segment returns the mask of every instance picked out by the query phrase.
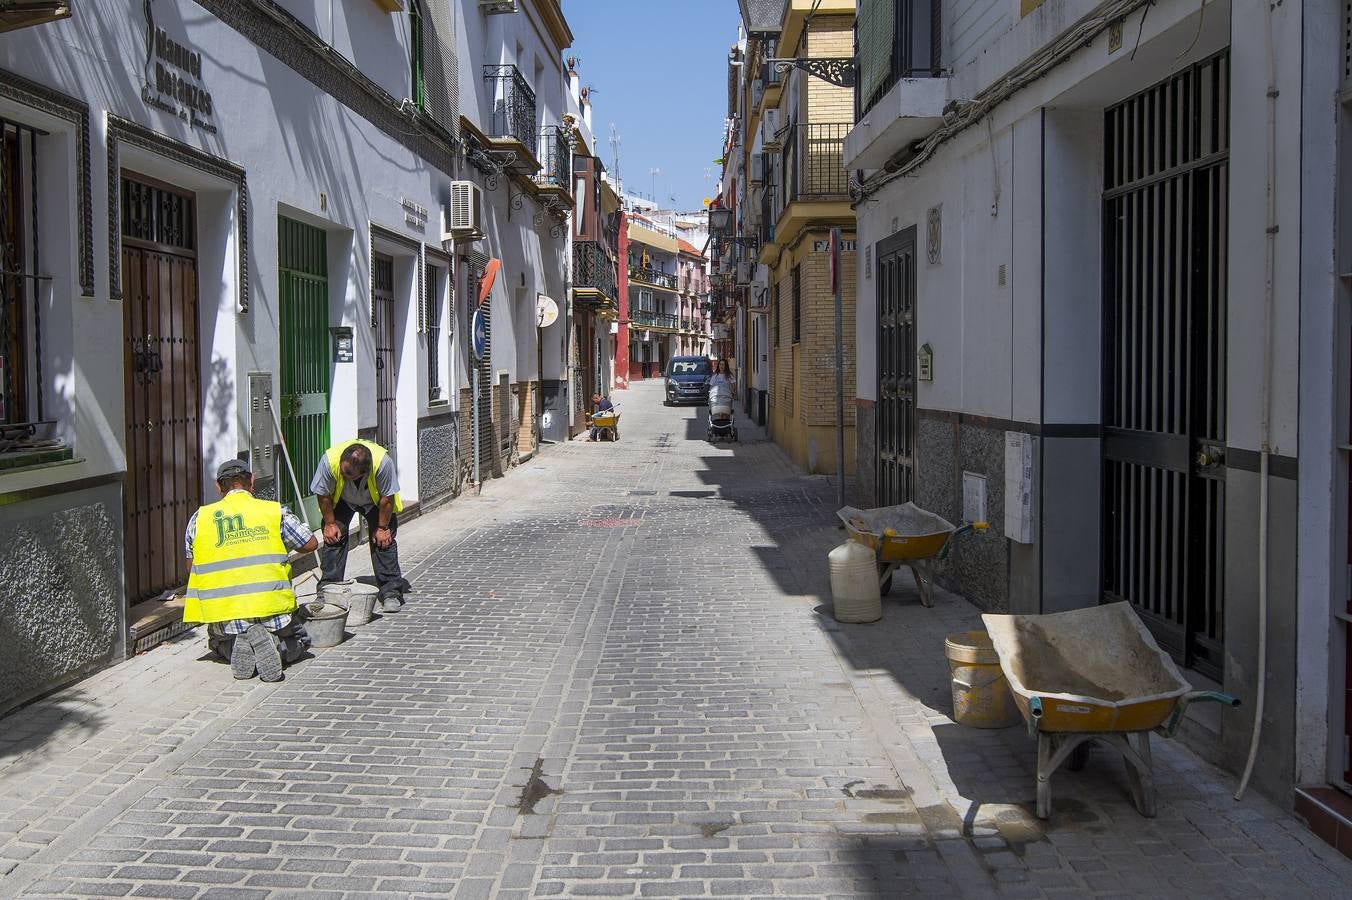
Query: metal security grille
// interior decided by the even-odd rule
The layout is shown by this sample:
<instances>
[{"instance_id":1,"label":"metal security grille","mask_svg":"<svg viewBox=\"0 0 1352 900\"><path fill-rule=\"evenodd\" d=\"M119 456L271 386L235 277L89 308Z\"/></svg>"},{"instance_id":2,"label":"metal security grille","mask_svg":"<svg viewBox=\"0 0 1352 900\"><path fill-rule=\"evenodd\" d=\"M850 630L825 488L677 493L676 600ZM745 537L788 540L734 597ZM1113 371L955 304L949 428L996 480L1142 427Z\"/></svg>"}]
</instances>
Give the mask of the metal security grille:
<instances>
[{"instance_id":1,"label":"metal security grille","mask_svg":"<svg viewBox=\"0 0 1352 900\"><path fill-rule=\"evenodd\" d=\"M1131 601L1160 643L1184 663L1219 679L1223 651L1226 326L1229 112L1229 56L1225 52L1176 74L1105 112L1104 474L1103 599Z\"/></svg>"},{"instance_id":2,"label":"metal security grille","mask_svg":"<svg viewBox=\"0 0 1352 900\"><path fill-rule=\"evenodd\" d=\"M802 300L801 277L801 265L796 265L792 270L792 343L800 343L801 336Z\"/></svg>"},{"instance_id":3,"label":"metal security grille","mask_svg":"<svg viewBox=\"0 0 1352 900\"><path fill-rule=\"evenodd\" d=\"M427 349L428 395L429 401L441 400L440 362L441 316L440 290L438 284L438 269L427 265L424 278L427 294L426 305L426 343Z\"/></svg>"},{"instance_id":4,"label":"metal security grille","mask_svg":"<svg viewBox=\"0 0 1352 900\"><path fill-rule=\"evenodd\" d=\"M297 497L288 477L278 477L279 498L294 510L301 510L311 495L307 470L316 465L330 442L329 403L330 399L329 316L326 231L283 217L278 218L278 250L280 301L280 371L278 406L282 430L303 496Z\"/></svg>"},{"instance_id":5,"label":"metal security grille","mask_svg":"<svg viewBox=\"0 0 1352 900\"><path fill-rule=\"evenodd\" d=\"M377 254L373 259L372 306L374 311L375 343L377 430L376 442L387 450L397 461L396 448L396 382L397 378L394 318L395 311L394 290L394 263L393 258Z\"/></svg>"},{"instance_id":6,"label":"metal security grille","mask_svg":"<svg viewBox=\"0 0 1352 900\"><path fill-rule=\"evenodd\" d=\"M491 298L483 303L486 341L484 356L474 367L479 389L478 407L479 415L479 425L476 440L479 446L482 461L481 478L492 472L493 449L495 440L493 424L492 341ZM472 317L477 306L481 283L489 258L479 253L466 254L467 276L466 290L468 315ZM466 345L467 358L472 361L472 348ZM467 340L472 342L471 329L466 328Z\"/></svg>"},{"instance_id":7,"label":"metal security grille","mask_svg":"<svg viewBox=\"0 0 1352 900\"><path fill-rule=\"evenodd\" d=\"M916 336L916 229L912 227L880 243L877 252L878 324L878 400L876 430L877 452L877 503L886 506L908 502L914 498L916 409L915 394Z\"/></svg>"},{"instance_id":8,"label":"metal security grille","mask_svg":"<svg viewBox=\"0 0 1352 900\"><path fill-rule=\"evenodd\" d=\"M202 477L198 332L197 261L189 248L195 242L191 233L163 228L171 218L178 223L193 221L193 197L123 177L122 196L154 197L154 201L123 205L121 225L124 323L125 427L127 478L125 494L127 602L133 605L184 583L187 575L182 542L185 523L202 502ZM172 238L177 245L136 236ZM160 215L170 209L172 217Z\"/></svg>"},{"instance_id":9,"label":"metal security grille","mask_svg":"<svg viewBox=\"0 0 1352 900\"><path fill-rule=\"evenodd\" d=\"M14 424L43 419L42 379L32 377L40 371L42 346L39 295L39 245L38 215L41 208L38 193L38 130L0 119L0 425ZM29 334L31 326L34 338L30 354ZM27 299L32 296L31 310L26 308ZM26 187L30 203L24 204Z\"/></svg>"}]
</instances>

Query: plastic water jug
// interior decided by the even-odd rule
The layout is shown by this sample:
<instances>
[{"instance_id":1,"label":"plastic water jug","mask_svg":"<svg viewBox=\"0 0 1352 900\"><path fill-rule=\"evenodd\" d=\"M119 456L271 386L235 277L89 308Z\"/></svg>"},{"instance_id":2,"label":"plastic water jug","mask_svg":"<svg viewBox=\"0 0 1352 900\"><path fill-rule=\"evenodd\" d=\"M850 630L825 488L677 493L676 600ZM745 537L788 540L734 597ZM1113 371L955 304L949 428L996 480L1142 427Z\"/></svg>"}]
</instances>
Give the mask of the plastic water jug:
<instances>
[{"instance_id":1,"label":"plastic water jug","mask_svg":"<svg viewBox=\"0 0 1352 900\"><path fill-rule=\"evenodd\" d=\"M877 621L882 615L881 598L877 562L873 551L856 541L846 541L829 552L829 565L835 620L846 623L861 623Z\"/></svg>"}]
</instances>

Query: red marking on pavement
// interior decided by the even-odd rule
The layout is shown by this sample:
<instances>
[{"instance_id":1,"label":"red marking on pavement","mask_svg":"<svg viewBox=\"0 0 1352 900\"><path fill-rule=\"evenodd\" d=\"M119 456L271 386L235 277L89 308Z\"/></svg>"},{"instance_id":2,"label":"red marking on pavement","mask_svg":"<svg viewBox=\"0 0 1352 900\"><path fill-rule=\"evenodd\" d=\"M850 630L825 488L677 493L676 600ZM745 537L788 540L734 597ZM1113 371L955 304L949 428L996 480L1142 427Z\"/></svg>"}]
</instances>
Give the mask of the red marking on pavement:
<instances>
[{"instance_id":1,"label":"red marking on pavement","mask_svg":"<svg viewBox=\"0 0 1352 900\"><path fill-rule=\"evenodd\" d=\"M630 526L635 526L640 524L641 520L632 518L591 518L579 520L579 524L586 527L609 528L614 528Z\"/></svg>"}]
</instances>

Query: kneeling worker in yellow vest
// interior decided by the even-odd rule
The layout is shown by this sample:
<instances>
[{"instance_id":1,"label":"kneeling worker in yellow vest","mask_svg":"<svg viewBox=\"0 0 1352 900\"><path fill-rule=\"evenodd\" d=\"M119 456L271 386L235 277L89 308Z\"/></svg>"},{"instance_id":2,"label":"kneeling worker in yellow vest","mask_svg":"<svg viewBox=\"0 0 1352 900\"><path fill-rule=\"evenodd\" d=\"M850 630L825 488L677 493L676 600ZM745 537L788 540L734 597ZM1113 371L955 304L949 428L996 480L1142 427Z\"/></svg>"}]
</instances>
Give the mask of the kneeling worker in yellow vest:
<instances>
[{"instance_id":1,"label":"kneeling worker in yellow vest","mask_svg":"<svg viewBox=\"0 0 1352 900\"><path fill-rule=\"evenodd\" d=\"M252 497L254 479L247 462L229 459L218 468L215 480L222 499L199 509L189 520L185 534L185 551L191 567L184 612L184 622L208 624L208 644L216 654L230 662L235 679L248 679L257 673L264 682L281 681L283 661L289 664L300 658L311 644L303 625L292 618L297 606L287 551L313 552L319 543L308 527L279 503Z\"/></svg>"},{"instance_id":2,"label":"kneeling worker in yellow vest","mask_svg":"<svg viewBox=\"0 0 1352 900\"><path fill-rule=\"evenodd\" d=\"M310 485L322 514L324 546L320 553L324 583L344 579L348 548L348 535L354 513L362 516L371 534L369 549L383 612L397 612L403 604L403 594L410 586L401 574L396 539L399 513L402 507L394 459L384 448L370 441L352 440L330 447L320 460Z\"/></svg>"}]
</instances>

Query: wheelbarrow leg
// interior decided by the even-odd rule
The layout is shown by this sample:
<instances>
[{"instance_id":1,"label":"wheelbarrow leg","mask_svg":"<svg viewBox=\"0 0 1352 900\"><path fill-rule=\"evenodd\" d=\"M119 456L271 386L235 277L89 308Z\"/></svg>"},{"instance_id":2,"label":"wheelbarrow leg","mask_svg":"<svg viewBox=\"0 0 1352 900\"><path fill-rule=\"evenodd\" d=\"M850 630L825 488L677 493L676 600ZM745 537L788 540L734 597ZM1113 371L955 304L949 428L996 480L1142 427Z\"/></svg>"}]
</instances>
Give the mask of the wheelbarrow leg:
<instances>
[{"instance_id":1,"label":"wheelbarrow leg","mask_svg":"<svg viewBox=\"0 0 1352 900\"><path fill-rule=\"evenodd\" d=\"M1052 771L1051 764L1054 748L1054 740L1051 734L1044 732L1038 733L1037 758L1036 793L1037 816L1041 819L1049 819L1051 814L1051 804L1050 781Z\"/></svg>"},{"instance_id":2,"label":"wheelbarrow leg","mask_svg":"<svg viewBox=\"0 0 1352 900\"><path fill-rule=\"evenodd\" d=\"M912 564L908 566L913 573L923 606L929 608L933 608L933 600L931 592L932 580L932 574L922 564Z\"/></svg>"},{"instance_id":3,"label":"wheelbarrow leg","mask_svg":"<svg viewBox=\"0 0 1352 900\"><path fill-rule=\"evenodd\" d=\"M1152 818L1156 816L1156 809L1152 758L1150 744L1150 735L1148 731L1136 732L1136 747L1133 751L1129 738L1125 735L1121 738L1124 749L1123 756L1127 766L1127 772L1135 804L1143 817Z\"/></svg>"}]
</instances>

